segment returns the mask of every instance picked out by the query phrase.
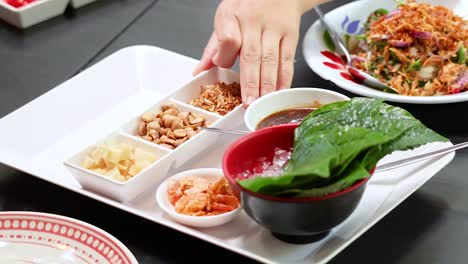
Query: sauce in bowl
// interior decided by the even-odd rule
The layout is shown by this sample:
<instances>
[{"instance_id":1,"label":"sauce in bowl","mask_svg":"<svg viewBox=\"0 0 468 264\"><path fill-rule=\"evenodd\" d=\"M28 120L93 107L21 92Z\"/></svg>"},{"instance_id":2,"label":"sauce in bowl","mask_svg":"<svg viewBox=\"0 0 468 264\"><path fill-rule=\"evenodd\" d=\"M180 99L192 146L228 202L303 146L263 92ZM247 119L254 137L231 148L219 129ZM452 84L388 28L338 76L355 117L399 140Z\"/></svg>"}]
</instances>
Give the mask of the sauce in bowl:
<instances>
[{"instance_id":1,"label":"sauce in bowl","mask_svg":"<svg viewBox=\"0 0 468 264\"><path fill-rule=\"evenodd\" d=\"M256 129L259 129L273 126L282 124L295 123L299 123L303 121L307 116L317 108L315 107L304 107L300 108L295 108L282 110L278 112L272 114L268 116L263 119L257 124Z\"/></svg>"}]
</instances>

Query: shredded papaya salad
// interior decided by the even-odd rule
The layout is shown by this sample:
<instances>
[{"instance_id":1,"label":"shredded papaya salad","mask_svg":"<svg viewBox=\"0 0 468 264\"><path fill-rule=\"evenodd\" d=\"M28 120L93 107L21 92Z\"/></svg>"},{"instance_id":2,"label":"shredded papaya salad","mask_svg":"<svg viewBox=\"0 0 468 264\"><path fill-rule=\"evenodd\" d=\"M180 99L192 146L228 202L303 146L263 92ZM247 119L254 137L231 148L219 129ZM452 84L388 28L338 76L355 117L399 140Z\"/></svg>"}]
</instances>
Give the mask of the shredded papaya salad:
<instances>
[{"instance_id":1,"label":"shredded papaya salad","mask_svg":"<svg viewBox=\"0 0 468 264\"><path fill-rule=\"evenodd\" d=\"M389 12L384 9L377 10L370 15L364 26L364 35L355 36L354 47L350 47L353 54L352 62L353 66L370 74L397 90L400 94L415 96L447 95L468 91L468 60L467 56L468 42L468 21L456 15L450 10L441 6L435 6L423 3L412 2L401 3L396 10Z\"/></svg>"}]
</instances>

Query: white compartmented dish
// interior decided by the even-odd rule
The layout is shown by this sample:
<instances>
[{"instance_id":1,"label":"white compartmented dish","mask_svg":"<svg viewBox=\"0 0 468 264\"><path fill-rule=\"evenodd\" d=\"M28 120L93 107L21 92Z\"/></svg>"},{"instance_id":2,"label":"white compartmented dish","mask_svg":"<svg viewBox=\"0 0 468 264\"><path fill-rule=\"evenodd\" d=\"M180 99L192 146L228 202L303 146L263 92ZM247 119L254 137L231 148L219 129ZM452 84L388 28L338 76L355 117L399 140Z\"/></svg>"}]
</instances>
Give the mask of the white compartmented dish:
<instances>
[{"instance_id":1,"label":"white compartmented dish","mask_svg":"<svg viewBox=\"0 0 468 264\"><path fill-rule=\"evenodd\" d=\"M265 263L325 263L351 243L410 195L453 159L454 153L441 158L420 162L390 171L375 174L370 180L362 200L352 215L343 223L332 231L328 237L317 243L302 245L287 244L276 239L242 212L232 221L219 227L196 229L182 225L172 220L156 203L155 192L159 181L166 177L159 175L147 180L143 173L139 175L143 185L148 181L153 184L149 187L136 190L139 194L136 198L120 202L81 186L64 164L64 160L74 156L100 140L115 135L163 152L167 150L130 137L134 118L159 103L168 100L177 100L185 102L192 96L188 91L195 93L199 83L204 78L210 83L238 76L228 70L214 70L194 79L190 74L198 61L190 58L154 47L144 46L134 46L119 51L0 120L0 162L55 184L149 220ZM167 152L168 170L165 175L170 176L182 171L197 168L220 168L224 151L237 136L209 134L206 130L209 146L202 146L204 150L194 149L201 141L192 141L193 146L186 145L186 149L180 148L180 153ZM213 126L246 130L242 122L245 110L238 108L217 121ZM445 147L451 143L433 143L411 151L397 152L383 159L382 164L426 151ZM86 174L88 178L108 184L97 176ZM35 127L35 137L30 136L30 127ZM200 132L199 139L204 138Z\"/></svg>"},{"instance_id":2,"label":"white compartmented dish","mask_svg":"<svg viewBox=\"0 0 468 264\"><path fill-rule=\"evenodd\" d=\"M152 142L147 141L138 136L138 125L141 119L141 115L146 112L160 112L162 105L174 105L182 112L191 112L204 117L214 126L228 123L234 126L239 126L243 119L235 118L240 110L240 105L225 116L219 115L188 104L193 99L198 97L202 85L216 84L218 81L228 83L239 82L238 74L230 70L215 68L202 74L165 98L158 100L155 104L138 114L129 121L123 124L119 130L80 151L69 159L65 163L82 187L125 203L135 198L140 194L158 184L166 175L169 169L176 169L214 144L219 135L202 130L194 136L173 150ZM124 142L155 154L158 158L154 163L127 181L122 182L103 176L81 167L84 158L93 147L109 140L113 142Z\"/></svg>"},{"instance_id":3,"label":"white compartmented dish","mask_svg":"<svg viewBox=\"0 0 468 264\"><path fill-rule=\"evenodd\" d=\"M18 8L11 6L2 0L0 3L0 18L5 21L19 28L23 29L57 16L63 14L70 0L38 0L25 6Z\"/></svg>"}]
</instances>

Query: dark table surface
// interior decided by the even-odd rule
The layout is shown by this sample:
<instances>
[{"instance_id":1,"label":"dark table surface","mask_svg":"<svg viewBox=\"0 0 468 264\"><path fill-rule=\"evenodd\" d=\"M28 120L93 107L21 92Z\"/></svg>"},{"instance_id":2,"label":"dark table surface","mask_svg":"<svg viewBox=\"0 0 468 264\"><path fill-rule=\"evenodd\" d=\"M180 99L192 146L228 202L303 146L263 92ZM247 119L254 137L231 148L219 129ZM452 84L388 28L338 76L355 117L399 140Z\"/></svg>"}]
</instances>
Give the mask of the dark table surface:
<instances>
[{"instance_id":1,"label":"dark table surface","mask_svg":"<svg viewBox=\"0 0 468 264\"><path fill-rule=\"evenodd\" d=\"M69 9L66 14L25 30L18 30L4 23L0 23L0 118L35 98L117 50L130 45L144 44L157 46L196 58L200 56L205 43L211 32L213 16L218 0L101 0L75 11ZM453 161L416 192L335 258L330 263L467 263L468 215L468 151L458 151ZM213 262L229 261L247 263L252 261L241 256L124 212L45 182L0 164L0 211L36 211L52 213L73 217L91 223L111 233L127 245L141 263L183 263L198 260ZM454 143L468 140L467 103L432 106L399 105L412 112L429 126L449 137ZM299 45L293 87L322 87L344 92L339 88L315 75L306 65ZM303 16L301 30L302 34L318 18L311 12ZM324 5L323 9L327 11L350 1L338 0Z\"/></svg>"}]
</instances>

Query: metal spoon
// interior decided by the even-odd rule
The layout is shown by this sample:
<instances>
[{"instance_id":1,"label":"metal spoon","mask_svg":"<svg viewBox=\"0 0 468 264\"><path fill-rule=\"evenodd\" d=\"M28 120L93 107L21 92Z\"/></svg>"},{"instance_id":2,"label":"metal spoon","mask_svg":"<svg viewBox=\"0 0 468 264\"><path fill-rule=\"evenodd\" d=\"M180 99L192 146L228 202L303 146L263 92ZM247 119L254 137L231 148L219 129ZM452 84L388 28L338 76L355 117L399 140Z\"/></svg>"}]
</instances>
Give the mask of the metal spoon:
<instances>
[{"instance_id":1,"label":"metal spoon","mask_svg":"<svg viewBox=\"0 0 468 264\"><path fill-rule=\"evenodd\" d=\"M223 129L211 127L200 127L201 129L206 130L211 132L215 132L227 134L241 135L245 135L249 133L250 133L250 131L232 130Z\"/></svg>"},{"instance_id":2,"label":"metal spoon","mask_svg":"<svg viewBox=\"0 0 468 264\"><path fill-rule=\"evenodd\" d=\"M414 156L396 161L387 163L376 168L375 173L385 171L404 166L415 163L421 161L446 155L454 151L468 147L468 142L464 142L455 145L426 153ZM233 130L229 130L217 128L207 127L202 127L202 129L213 132L229 134L241 135L245 135L249 133L249 131Z\"/></svg>"},{"instance_id":3,"label":"metal spoon","mask_svg":"<svg viewBox=\"0 0 468 264\"><path fill-rule=\"evenodd\" d=\"M321 23L328 31L337 49L337 52L344 56L346 60L347 68L348 72L357 79L361 81L364 85L381 91L395 93L399 94L397 90L381 82L381 81L366 73L357 69L350 64L352 59L350 54L346 47L341 38L335 30L333 30L325 20L324 16L320 8L318 6L314 8L316 12L319 16Z\"/></svg>"}]
</instances>

